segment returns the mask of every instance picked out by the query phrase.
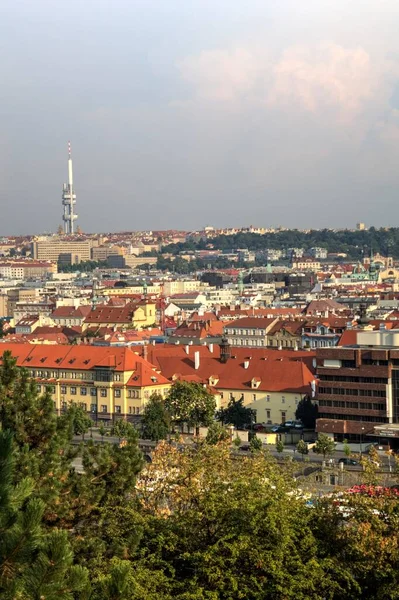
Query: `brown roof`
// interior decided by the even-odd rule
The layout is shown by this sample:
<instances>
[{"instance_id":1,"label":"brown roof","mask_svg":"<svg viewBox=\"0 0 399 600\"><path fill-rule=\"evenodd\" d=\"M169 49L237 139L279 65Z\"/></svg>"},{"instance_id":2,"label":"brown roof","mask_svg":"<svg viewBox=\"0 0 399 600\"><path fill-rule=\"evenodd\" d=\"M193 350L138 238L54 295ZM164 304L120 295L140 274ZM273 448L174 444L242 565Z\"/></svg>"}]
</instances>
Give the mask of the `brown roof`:
<instances>
[{"instance_id":1,"label":"brown roof","mask_svg":"<svg viewBox=\"0 0 399 600\"><path fill-rule=\"evenodd\" d=\"M224 326L227 327L241 328L266 329L270 327L276 320L275 316L274 318L255 317L246 317L244 318L238 319L228 324L225 323Z\"/></svg>"}]
</instances>

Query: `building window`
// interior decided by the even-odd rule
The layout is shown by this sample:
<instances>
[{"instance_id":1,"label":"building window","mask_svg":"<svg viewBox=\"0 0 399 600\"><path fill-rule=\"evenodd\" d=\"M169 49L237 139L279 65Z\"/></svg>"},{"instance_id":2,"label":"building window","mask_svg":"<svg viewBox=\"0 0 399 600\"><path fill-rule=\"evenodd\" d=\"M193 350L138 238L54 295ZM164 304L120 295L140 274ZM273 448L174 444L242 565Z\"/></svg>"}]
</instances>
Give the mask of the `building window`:
<instances>
[{"instance_id":1,"label":"building window","mask_svg":"<svg viewBox=\"0 0 399 600\"><path fill-rule=\"evenodd\" d=\"M85 387L81 387L80 389L80 393L82 396L86 396L87 394L87 388Z\"/></svg>"},{"instance_id":2,"label":"building window","mask_svg":"<svg viewBox=\"0 0 399 600\"><path fill-rule=\"evenodd\" d=\"M90 408L91 413L96 413L97 409L97 405L96 404L92 404L91 403Z\"/></svg>"},{"instance_id":3,"label":"building window","mask_svg":"<svg viewBox=\"0 0 399 600\"><path fill-rule=\"evenodd\" d=\"M39 392L40 394L41 390L41 385L37 385L37 392Z\"/></svg>"},{"instance_id":4,"label":"building window","mask_svg":"<svg viewBox=\"0 0 399 600\"><path fill-rule=\"evenodd\" d=\"M115 413L120 414L121 412L121 406L119 405L115 405Z\"/></svg>"},{"instance_id":5,"label":"building window","mask_svg":"<svg viewBox=\"0 0 399 600\"><path fill-rule=\"evenodd\" d=\"M256 401L257 397L256 398L256 394L253 394L253 401Z\"/></svg>"},{"instance_id":6,"label":"building window","mask_svg":"<svg viewBox=\"0 0 399 600\"><path fill-rule=\"evenodd\" d=\"M87 404L85 403L79 403L80 408L81 408L85 411L87 411Z\"/></svg>"},{"instance_id":7,"label":"building window","mask_svg":"<svg viewBox=\"0 0 399 600\"><path fill-rule=\"evenodd\" d=\"M114 381L121 381L121 374L119 373L114 373Z\"/></svg>"},{"instance_id":8,"label":"building window","mask_svg":"<svg viewBox=\"0 0 399 600\"><path fill-rule=\"evenodd\" d=\"M132 407L129 407L128 411L129 409L129 414L132 414L133 412L133 411Z\"/></svg>"},{"instance_id":9,"label":"building window","mask_svg":"<svg viewBox=\"0 0 399 600\"><path fill-rule=\"evenodd\" d=\"M121 390L119 389L115 389L114 392L114 397L116 398L120 398L121 396Z\"/></svg>"},{"instance_id":10,"label":"building window","mask_svg":"<svg viewBox=\"0 0 399 600\"><path fill-rule=\"evenodd\" d=\"M90 388L90 395L95 397L97 395L96 392L96 388Z\"/></svg>"},{"instance_id":11,"label":"building window","mask_svg":"<svg viewBox=\"0 0 399 600\"><path fill-rule=\"evenodd\" d=\"M269 410L266 411L267 419L270 419L271 417L271 411Z\"/></svg>"},{"instance_id":12,"label":"building window","mask_svg":"<svg viewBox=\"0 0 399 600\"><path fill-rule=\"evenodd\" d=\"M71 385L70 391L71 395L76 395L76 387L72 386Z\"/></svg>"},{"instance_id":13,"label":"building window","mask_svg":"<svg viewBox=\"0 0 399 600\"><path fill-rule=\"evenodd\" d=\"M61 385L60 388L61 395L62 394L66 394L66 391L67 389L65 385Z\"/></svg>"},{"instance_id":14,"label":"building window","mask_svg":"<svg viewBox=\"0 0 399 600\"><path fill-rule=\"evenodd\" d=\"M61 404L61 406L62 410L66 410L67 408L67 402L63 401Z\"/></svg>"},{"instance_id":15,"label":"building window","mask_svg":"<svg viewBox=\"0 0 399 600\"><path fill-rule=\"evenodd\" d=\"M267 395L266 397L266 401L269 402L270 402L270 395Z\"/></svg>"},{"instance_id":16,"label":"building window","mask_svg":"<svg viewBox=\"0 0 399 600\"><path fill-rule=\"evenodd\" d=\"M107 413L107 405L101 405L101 412L103 413Z\"/></svg>"},{"instance_id":17,"label":"building window","mask_svg":"<svg viewBox=\"0 0 399 600\"><path fill-rule=\"evenodd\" d=\"M285 401L285 396L282 396L282 402L284 405Z\"/></svg>"},{"instance_id":18,"label":"building window","mask_svg":"<svg viewBox=\"0 0 399 600\"><path fill-rule=\"evenodd\" d=\"M47 386L46 387L46 391L51 394L55 393L55 386L49 385Z\"/></svg>"},{"instance_id":19,"label":"building window","mask_svg":"<svg viewBox=\"0 0 399 600\"><path fill-rule=\"evenodd\" d=\"M103 387L100 391L101 397L107 397L107 390L104 388Z\"/></svg>"}]
</instances>

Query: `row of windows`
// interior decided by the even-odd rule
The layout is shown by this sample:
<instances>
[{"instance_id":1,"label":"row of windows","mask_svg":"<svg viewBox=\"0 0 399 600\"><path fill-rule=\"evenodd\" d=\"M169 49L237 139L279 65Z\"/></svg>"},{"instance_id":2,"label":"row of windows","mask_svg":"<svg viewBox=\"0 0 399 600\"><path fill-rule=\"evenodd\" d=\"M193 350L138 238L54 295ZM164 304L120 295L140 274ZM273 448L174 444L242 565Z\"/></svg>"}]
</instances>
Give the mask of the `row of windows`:
<instances>
[{"instance_id":1,"label":"row of windows","mask_svg":"<svg viewBox=\"0 0 399 600\"><path fill-rule=\"evenodd\" d=\"M360 396L375 397L386 398L386 392L382 390L364 389L350 389L338 388L322 387L318 387L318 393L323 394L339 395L352 396Z\"/></svg>"},{"instance_id":2,"label":"row of windows","mask_svg":"<svg viewBox=\"0 0 399 600\"><path fill-rule=\"evenodd\" d=\"M388 423L389 419L386 417L375 417L363 415L354 415L332 414L327 414L319 413L318 419L339 420L343 420L363 422L378 423Z\"/></svg>"},{"instance_id":3,"label":"row of windows","mask_svg":"<svg viewBox=\"0 0 399 600\"><path fill-rule=\"evenodd\" d=\"M257 336L255 335L260 335L264 336L266 334L265 330L257 329L251 329L253 330L247 329L227 329L226 331L228 335L252 335Z\"/></svg>"},{"instance_id":4,"label":"row of windows","mask_svg":"<svg viewBox=\"0 0 399 600\"><path fill-rule=\"evenodd\" d=\"M386 409L386 405L382 403L371 403L353 402L349 401L347 402L343 401L319 400L319 407L324 407L322 406L331 407L350 408L354 409L365 410L376 410L383 411Z\"/></svg>"},{"instance_id":5,"label":"row of windows","mask_svg":"<svg viewBox=\"0 0 399 600\"><path fill-rule=\"evenodd\" d=\"M229 343L233 345L244 346L264 347L266 345L265 344L264 340L257 340L247 339L249 340L243 339L229 339Z\"/></svg>"},{"instance_id":6,"label":"row of windows","mask_svg":"<svg viewBox=\"0 0 399 600\"><path fill-rule=\"evenodd\" d=\"M85 372L61 371L30 370L29 373L30 377L47 378L74 379L86 380L109 381L121 381L121 373L104 372L100 372L94 373L89 371Z\"/></svg>"},{"instance_id":7,"label":"row of windows","mask_svg":"<svg viewBox=\"0 0 399 600\"><path fill-rule=\"evenodd\" d=\"M387 384L387 379L379 377L362 377L354 376L332 375L326 375L320 374L320 381L328 381L345 382L364 383L368 383Z\"/></svg>"},{"instance_id":8,"label":"row of windows","mask_svg":"<svg viewBox=\"0 0 399 600\"><path fill-rule=\"evenodd\" d=\"M80 396L86 396L88 391L88 387L81 387L77 388L76 386L70 386L69 391L70 395L77 395L79 389ZM100 397L108 397L108 392L107 388L99 388ZM114 397L119 399L121 396L121 389L113 389ZM67 385L60 385L60 394L67 394ZM90 396L95 397L97 394L97 388L89 388L90 392ZM39 384L38 388L42 387Z\"/></svg>"},{"instance_id":9,"label":"row of windows","mask_svg":"<svg viewBox=\"0 0 399 600\"><path fill-rule=\"evenodd\" d=\"M129 414L140 414L140 407L129 407ZM100 405L99 410L100 413L108 413L108 409L107 405ZM121 405L114 405L114 412L117 414L122 414ZM97 404L90 404L90 413L97 413ZM78 404L83 410L87 411L87 403L80 403ZM64 411L68 408L68 402L62 402L61 406Z\"/></svg>"}]
</instances>

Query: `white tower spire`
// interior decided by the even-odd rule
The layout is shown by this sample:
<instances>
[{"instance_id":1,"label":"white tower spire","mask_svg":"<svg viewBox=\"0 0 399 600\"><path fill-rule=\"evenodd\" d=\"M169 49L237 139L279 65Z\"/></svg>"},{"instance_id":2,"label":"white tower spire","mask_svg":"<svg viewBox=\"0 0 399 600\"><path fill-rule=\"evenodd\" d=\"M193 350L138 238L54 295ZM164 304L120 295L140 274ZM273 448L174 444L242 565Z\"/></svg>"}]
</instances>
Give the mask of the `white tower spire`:
<instances>
[{"instance_id":1,"label":"white tower spire","mask_svg":"<svg viewBox=\"0 0 399 600\"><path fill-rule=\"evenodd\" d=\"M71 151L71 144L68 140L68 184L63 184L62 202L64 209L63 217L64 225L64 234L74 234L74 221L79 217L74 212L74 207L76 203L76 196L73 187L73 173Z\"/></svg>"}]
</instances>

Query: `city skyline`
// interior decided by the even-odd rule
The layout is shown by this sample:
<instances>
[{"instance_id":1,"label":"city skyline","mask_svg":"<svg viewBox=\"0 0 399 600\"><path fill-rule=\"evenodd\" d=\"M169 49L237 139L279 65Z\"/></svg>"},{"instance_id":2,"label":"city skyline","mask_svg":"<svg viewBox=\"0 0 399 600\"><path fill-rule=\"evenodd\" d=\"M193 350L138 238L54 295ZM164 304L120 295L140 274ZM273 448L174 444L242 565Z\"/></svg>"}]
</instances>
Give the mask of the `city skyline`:
<instances>
[{"instance_id":1,"label":"city skyline","mask_svg":"<svg viewBox=\"0 0 399 600\"><path fill-rule=\"evenodd\" d=\"M244 6L222 0L216 3L204 2L115 1L111 4L105 1L81 3L73 0L66 5L40 0L34 4L24 0L16 4L6 0L3 19L5 60L0 68L4 124L0 144L0 198L4 209L0 235L56 232L61 220L59 190L65 178L65 143L71 138L74 148L74 174L79 196L79 224L84 231L158 230L173 229L195 230L209 223L218 228L252 224L303 228L344 227L362 220L379 227L399 223L398 195L399 89L399 42L395 33L399 7L391 0L380 3L306 0L299 9L293 0L267 3L252 0ZM61 32L70 31L67 44Z\"/></svg>"}]
</instances>

